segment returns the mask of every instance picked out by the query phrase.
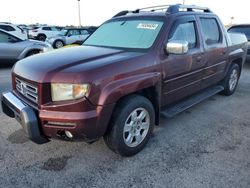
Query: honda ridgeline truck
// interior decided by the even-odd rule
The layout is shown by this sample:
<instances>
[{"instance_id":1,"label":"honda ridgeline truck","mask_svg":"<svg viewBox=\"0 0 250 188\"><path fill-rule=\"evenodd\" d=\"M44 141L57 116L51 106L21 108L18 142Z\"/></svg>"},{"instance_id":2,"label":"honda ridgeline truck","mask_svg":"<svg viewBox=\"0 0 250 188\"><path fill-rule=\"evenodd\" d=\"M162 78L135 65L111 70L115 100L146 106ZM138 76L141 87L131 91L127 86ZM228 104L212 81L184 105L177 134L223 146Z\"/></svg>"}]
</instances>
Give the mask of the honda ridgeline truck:
<instances>
[{"instance_id":1,"label":"honda ridgeline truck","mask_svg":"<svg viewBox=\"0 0 250 188\"><path fill-rule=\"evenodd\" d=\"M131 11L122 11L106 22L84 42L83 46L53 51L27 58L16 63L12 72L12 84L13 90L2 94L2 108L4 113L20 122L30 139L36 143L41 144L45 143L52 139L95 141L99 138L104 137L105 142L110 149L123 156L131 156L142 150L148 141L155 125L159 125L160 117L172 117L203 100L217 93L222 93L228 96L235 92L246 56L247 48L247 38L241 34L228 34L219 18L207 8L194 6L172 5L151 7Z\"/></svg>"}]
</instances>

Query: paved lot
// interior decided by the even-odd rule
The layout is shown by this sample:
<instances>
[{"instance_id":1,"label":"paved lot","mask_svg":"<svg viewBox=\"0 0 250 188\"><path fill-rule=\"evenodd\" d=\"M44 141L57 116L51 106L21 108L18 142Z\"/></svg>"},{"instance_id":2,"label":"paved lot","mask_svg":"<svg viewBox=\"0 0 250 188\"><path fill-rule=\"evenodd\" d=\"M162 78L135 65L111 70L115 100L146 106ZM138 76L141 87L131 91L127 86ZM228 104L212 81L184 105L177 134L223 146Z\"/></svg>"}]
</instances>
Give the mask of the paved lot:
<instances>
[{"instance_id":1,"label":"paved lot","mask_svg":"<svg viewBox=\"0 0 250 188\"><path fill-rule=\"evenodd\" d=\"M182 187L198 188L205 187L250 187L250 68L250 64L245 66L238 90L232 97L226 97L217 95L172 119L162 120L161 125L155 129L154 135L147 147L139 154L130 158L123 158L111 152L105 145L102 139L91 145L84 143L73 143L57 141L53 141L45 145L40 146L32 143L25 136L19 124L0 113L0 187ZM0 92L10 88L10 69L0 69Z\"/></svg>"}]
</instances>

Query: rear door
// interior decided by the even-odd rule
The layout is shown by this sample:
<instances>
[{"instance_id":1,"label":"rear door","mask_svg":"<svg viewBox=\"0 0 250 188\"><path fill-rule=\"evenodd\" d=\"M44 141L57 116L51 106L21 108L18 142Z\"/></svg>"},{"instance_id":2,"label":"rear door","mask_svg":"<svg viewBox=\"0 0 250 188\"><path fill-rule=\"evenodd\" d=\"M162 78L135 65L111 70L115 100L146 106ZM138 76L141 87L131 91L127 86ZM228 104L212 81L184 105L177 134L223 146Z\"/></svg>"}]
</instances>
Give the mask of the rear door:
<instances>
[{"instance_id":1,"label":"rear door","mask_svg":"<svg viewBox=\"0 0 250 188\"><path fill-rule=\"evenodd\" d=\"M66 38L66 44L71 44L75 43L80 40L79 36L80 38L80 31L76 29L72 30L71 29L68 33L67 37Z\"/></svg>"},{"instance_id":2,"label":"rear door","mask_svg":"<svg viewBox=\"0 0 250 188\"><path fill-rule=\"evenodd\" d=\"M199 33L197 26L196 18L193 16L180 16L182 17L177 17L172 27L165 43L165 44L172 40L176 40L187 41L189 44L189 49L187 54L177 55L173 54L163 55L162 59L163 73L163 77L162 97L163 105L167 105L190 95L200 90L200 88L202 77L202 71L206 64L204 56L204 51L201 41Z\"/></svg>"},{"instance_id":3,"label":"rear door","mask_svg":"<svg viewBox=\"0 0 250 188\"><path fill-rule=\"evenodd\" d=\"M227 55L227 43L224 35L222 30L220 26L219 21L216 17L212 16L199 16L199 22L201 30L203 43L204 44L206 60L207 61L206 66L204 70L204 75L202 83L202 88L205 88L212 85L216 84L221 80L223 79L228 60Z\"/></svg>"}]
</instances>

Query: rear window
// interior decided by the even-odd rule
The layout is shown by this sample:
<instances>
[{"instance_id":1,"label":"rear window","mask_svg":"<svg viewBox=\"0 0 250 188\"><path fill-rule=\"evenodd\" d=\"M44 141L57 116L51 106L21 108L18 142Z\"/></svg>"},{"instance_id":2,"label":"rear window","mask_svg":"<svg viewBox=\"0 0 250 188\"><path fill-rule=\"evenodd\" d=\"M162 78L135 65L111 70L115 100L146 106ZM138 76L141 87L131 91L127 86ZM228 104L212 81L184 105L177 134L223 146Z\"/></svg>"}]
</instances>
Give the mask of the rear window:
<instances>
[{"instance_id":1,"label":"rear window","mask_svg":"<svg viewBox=\"0 0 250 188\"><path fill-rule=\"evenodd\" d=\"M217 22L216 19L212 18L201 18L201 24L203 36L207 45L214 45L212 44L220 43L220 30Z\"/></svg>"},{"instance_id":2,"label":"rear window","mask_svg":"<svg viewBox=\"0 0 250 188\"><path fill-rule=\"evenodd\" d=\"M43 27L42 30L49 31L51 31L51 28L49 27Z\"/></svg>"},{"instance_id":3,"label":"rear window","mask_svg":"<svg viewBox=\"0 0 250 188\"><path fill-rule=\"evenodd\" d=\"M234 27L228 30L230 32L242 33L245 34L249 41L250 37L250 25L249 27L247 26L243 26L241 27Z\"/></svg>"},{"instance_id":4,"label":"rear window","mask_svg":"<svg viewBox=\"0 0 250 188\"><path fill-rule=\"evenodd\" d=\"M7 25L0 25L0 29L7 31L14 31L16 30L12 27Z\"/></svg>"}]
</instances>

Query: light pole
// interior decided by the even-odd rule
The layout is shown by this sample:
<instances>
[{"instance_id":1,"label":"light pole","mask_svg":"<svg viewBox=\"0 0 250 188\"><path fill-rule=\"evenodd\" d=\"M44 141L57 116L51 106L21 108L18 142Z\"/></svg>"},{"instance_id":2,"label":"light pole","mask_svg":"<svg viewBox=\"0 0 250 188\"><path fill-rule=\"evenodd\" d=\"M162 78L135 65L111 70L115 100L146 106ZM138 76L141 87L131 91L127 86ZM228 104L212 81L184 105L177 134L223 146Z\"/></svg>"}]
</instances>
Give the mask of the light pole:
<instances>
[{"instance_id":1,"label":"light pole","mask_svg":"<svg viewBox=\"0 0 250 188\"><path fill-rule=\"evenodd\" d=\"M79 27L81 27L81 13L80 4L80 0L76 0L78 1L78 9L79 23Z\"/></svg>"},{"instance_id":2,"label":"light pole","mask_svg":"<svg viewBox=\"0 0 250 188\"><path fill-rule=\"evenodd\" d=\"M185 0L183 0L183 5L185 5Z\"/></svg>"},{"instance_id":3,"label":"light pole","mask_svg":"<svg viewBox=\"0 0 250 188\"><path fill-rule=\"evenodd\" d=\"M232 15L231 20L231 25L233 25L233 23L234 17Z\"/></svg>"}]
</instances>

